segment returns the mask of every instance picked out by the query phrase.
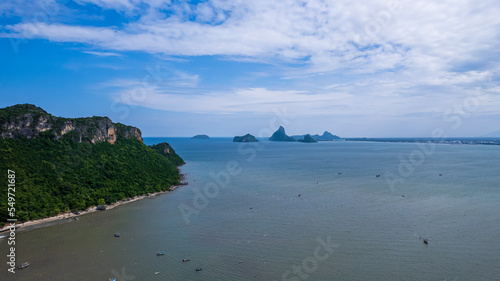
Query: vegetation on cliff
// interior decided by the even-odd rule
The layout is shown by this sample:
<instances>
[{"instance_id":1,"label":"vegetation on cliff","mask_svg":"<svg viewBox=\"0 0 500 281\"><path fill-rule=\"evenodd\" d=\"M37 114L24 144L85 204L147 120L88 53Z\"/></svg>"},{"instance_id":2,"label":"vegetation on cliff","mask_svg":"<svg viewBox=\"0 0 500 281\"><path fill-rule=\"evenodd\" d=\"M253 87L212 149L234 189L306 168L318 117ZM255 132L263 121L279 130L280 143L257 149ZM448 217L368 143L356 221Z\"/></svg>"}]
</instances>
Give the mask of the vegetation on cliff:
<instances>
[{"instance_id":1,"label":"vegetation on cliff","mask_svg":"<svg viewBox=\"0 0 500 281\"><path fill-rule=\"evenodd\" d=\"M168 144L164 143L151 148L145 145L137 128L111 122L108 118L102 117L69 119L52 116L44 111L31 105L19 105L0 110L0 125L2 136L0 140L0 170L6 173L8 169L14 171L16 176L15 204L16 218L21 222L55 215L69 210L78 211L103 202L109 204L128 197L166 190L173 185L179 184L179 173L176 166L185 163ZM8 217L7 208L7 193L3 191L0 195L0 222L5 222ZM59 119L72 124L72 130L60 130ZM35 124L44 123L46 130L37 130Z\"/></svg>"},{"instance_id":2,"label":"vegetation on cliff","mask_svg":"<svg viewBox=\"0 0 500 281\"><path fill-rule=\"evenodd\" d=\"M176 154L174 149L168 143L164 142L150 146L151 148L162 155L166 156L169 161L173 164L177 166L179 166L185 164L184 160L178 155Z\"/></svg>"}]
</instances>

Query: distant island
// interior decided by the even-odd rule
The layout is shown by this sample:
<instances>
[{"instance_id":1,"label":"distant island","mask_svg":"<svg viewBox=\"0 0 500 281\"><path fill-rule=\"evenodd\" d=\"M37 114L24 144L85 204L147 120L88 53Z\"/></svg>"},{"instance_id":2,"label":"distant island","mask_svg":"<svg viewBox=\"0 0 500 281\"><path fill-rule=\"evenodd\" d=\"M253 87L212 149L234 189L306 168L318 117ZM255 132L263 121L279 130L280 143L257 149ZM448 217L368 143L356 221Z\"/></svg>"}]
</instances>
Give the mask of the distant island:
<instances>
[{"instance_id":1,"label":"distant island","mask_svg":"<svg viewBox=\"0 0 500 281\"><path fill-rule=\"evenodd\" d=\"M141 132L138 128L118 123L113 123L108 117L67 118L53 116L41 108L28 104L21 104L0 109L0 153L2 157L0 164L0 170L15 173L16 201L23 204L16 204L16 219L20 222L54 216L72 211L77 212L96 205L110 204L128 198L167 190L180 183L180 175L177 166L185 163L168 143L162 143L149 147L143 143ZM1 192L0 197L0 227L9 218L7 192Z\"/></svg>"},{"instance_id":2,"label":"distant island","mask_svg":"<svg viewBox=\"0 0 500 281\"><path fill-rule=\"evenodd\" d=\"M297 141L297 140L287 135L286 136L285 129L281 126L280 126L277 131L273 133L273 134L269 139L269 141L276 141L289 142L293 142Z\"/></svg>"},{"instance_id":3,"label":"distant island","mask_svg":"<svg viewBox=\"0 0 500 281\"><path fill-rule=\"evenodd\" d=\"M500 137L496 138L489 137L457 137L435 138L421 138L417 137L413 138L368 138L365 137L361 138L346 138L345 141L368 142L387 142L410 143L425 143L448 144L454 144L477 145L500 145Z\"/></svg>"},{"instance_id":4,"label":"distant island","mask_svg":"<svg viewBox=\"0 0 500 281\"><path fill-rule=\"evenodd\" d=\"M299 142L308 143L317 143L318 141L313 138L308 134L306 135L305 135L303 139L298 140Z\"/></svg>"},{"instance_id":5,"label":"distant island","mask_svg":"<svg viewBox=\"0 0 500 281\"><path fill-rule=\"evenodd\" d=\"M196 135L191 138L192 139L209 139L211 138L207 135L203 134L204 135Z\"/></svg>"},{"instance_id":6,"label":"distant island","mask_svg":"<svg viewBox=\"0 0 500 281\"><path fill-rule=\"evenodd\" d=\"M281 125L278 130L275 132L273 134L269 139L271 141L279 141L292 142L297 141L309 143L313 143L319 141L329 141L338 140L342 139L339 136L331 134L330 132L326 131L321 136L317 134L313 135L308 134L304 135L294 135L290 137L290 136L286 135L285 130Z\"/></svg>"},{"instance_id":7,"label":"distant island","mask_svg":"<svg viewBox=\"0 0 500 281\"><path fill-rule=\"evenodd\" d=\"M236 136L233 138L233 142L258 142L258 140L254 136L250 134L247 134L243 136Z\"/></svg>"},{"instance_id":8,"label":"distant island","mask_svg":"<svg viewBox=\"0 0 500 281\"><path fill-rule=\"evenodd\" d=\"M319 141L328 141L339 140L341 139L339 136L331 134L330 132L326 131L322 134L324 135L320 135L316 134L311 136L314 140ZM292 137L297 140L304 139L305 135L293 135Z\"/></svg>"}]
</instances>

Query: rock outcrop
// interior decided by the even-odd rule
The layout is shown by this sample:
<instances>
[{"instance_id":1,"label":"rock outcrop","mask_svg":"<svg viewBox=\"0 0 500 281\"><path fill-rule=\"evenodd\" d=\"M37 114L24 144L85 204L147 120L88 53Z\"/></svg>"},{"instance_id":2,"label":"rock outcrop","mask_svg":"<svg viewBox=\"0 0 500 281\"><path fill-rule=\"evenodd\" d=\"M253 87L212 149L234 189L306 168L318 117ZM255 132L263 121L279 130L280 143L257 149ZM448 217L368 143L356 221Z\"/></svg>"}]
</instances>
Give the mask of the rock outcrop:
<instances>
[{"instance_id":1,"label":"rock outcrop","mask_svg":"<svg viewBox=\"0 0 500 281\"><path fill-rule=\"evenodd\" d=\"M107 142L114 144L119 136L128 139L134 138L143 141L141 132L138 128L124 125L120 123L114 123L107 117L67 118L53 116L40 108L30 104L20 104L0 109L0 134L3 139L10 138L16 139L23 138L33 138L37 137L41 134L52 136L56 140L60 139L64 136L71 138L74 142L89 142L93 143L102 142Z\"/></svg>"}]
</instances>

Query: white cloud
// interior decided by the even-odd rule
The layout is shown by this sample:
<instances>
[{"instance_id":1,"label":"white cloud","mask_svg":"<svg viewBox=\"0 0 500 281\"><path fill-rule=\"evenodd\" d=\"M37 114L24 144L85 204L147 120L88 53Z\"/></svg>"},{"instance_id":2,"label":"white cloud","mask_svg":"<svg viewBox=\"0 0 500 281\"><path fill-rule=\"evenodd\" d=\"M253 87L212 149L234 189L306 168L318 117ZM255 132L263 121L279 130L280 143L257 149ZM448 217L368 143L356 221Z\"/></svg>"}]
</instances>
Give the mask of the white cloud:
<instances>
[{"instance_id":1,"label":"white cloud","mask_svg":"<svg viewBox=\"0 0 500 281\"><path fill-rule=\"evenodd\" d=\"M91 44L95 45L99 45L109 40L113 40L117 35L117 31L113 29L97 27L77 26L73 26L61 24L49 24L42 22L29 22L25 23L21 23L11 26L6 26L15 32L19 37L29 39L42 38L57 42L74 42ZM3 37L7 37L7 34L3 34Z\"/></svg>"},{"instance_id":2,"label":"white cloud","mask_svg":"<svg viewBox=\"0 0 500 281\"><path fill-rule=\"evenodd\" d=\"M144 75L139 79L116 78L99 84L94 87L104 89L108 88L120 90L123 93L141 92L145 91L149 93L158 89L162 89L170 91L172 93L186 93L192 90L192 88L196 87L200 81L200 76L169 68L165 65L161 64L157 64L154 66L149 66L144 69Z\"/></svg>"},{"instance_id":3,"label":"white cloud","mask_svg":"<svg viewBox=\"0 0 500 281\"><path fill-rule=\"evenodd\" d=\"M117 53L111 52L106 52L90 51L85 51L83 52L89 54L93 55L106 57L115 56L121 57L122 55Z\"/></svg>"},{"instance_id":4,"label":"white cloud","mask_svg":"<svg viewBox=\"0 0 500 281\"><path fill-rule=\"evenodd\" d=\"M323 104L327 102L339 101L349 95L342 93L336 93L335 95L325 94L311 94L292 90L274 91L263 88L259 88L239 89L234 91L220 92L207 92L198 94L186 93L174 93L160 87L154 87L149 89L145 88L139 89L140 88L127 89L115 96L115 100L124 104L140 106L155 109L180 112L226 114L243 113L245 112L266 114L273 111L277 106L288 106L298 113L304 109L307 110L315 105Z\"/></svg>"},{"instance_id":5,"label":"white cloud","mask_svg":"<svg viewBox=\"0 0 500 281\"><path fill-rule=\"evenodd\" d=\"M369 73L401 67L434 71L448 71L460 62L470 60L486 60L481 54L494 52L500 44L500 8L496 1L484 1L480 3L471 0L430 2L414 1L394 1L401 6L395 10L386 0L362 1L323 1L319 0L301 1L229 1L213 0L193 6L166 2L147 2L149 7L138 20L134 21L122 28L112 28L42 23L20 23L9 27L12 32L3 36L21 36L29 38L44 38L59 42L80 42L106 49L125 51L129 50L183 56L213 55L251 57L292 61L307 58L309 72L342 71L350 70L359 73ZM145 3L133 0L81 0L80 3L90 3L109 9L134 9ZM158 10L158 6L174 11L174 15L167 17ZM196 21L186 20L193 15ZM354 40L361 45L353 45Z\"/></svg>"},{"instance_id":6,"label":"white cloud","mask_svg":"<svg viewBox=\"0 0 500 281\"><path fill-rule=\"evenodd\" d=\"M74 2L76 2L83 5L86 4L91 4L107 9L114 9L120 11L129 11L135 9L136 5L140 4L141 2L142 1L126 0L77 0Z\"/></svg>"},{"instance_id":7,"label":"white cloud","mask_svg":"<svg viewBox=\"0 0 500 281\"><path fill-rule=\"evenodd\" d=\"M453 92L457 89L441 88L439 92L423 92L403 82L366 80L355 85L342 85L314 93L305 91L293 90L271 90L264 88L252 88L236 89L232 91L205 91L197 93L172 89L167 85L156 85L152 87L141 87L141 82L126 80L108 84L121 88L114 97L115 101L129 105L168 111L202 114L234 114L249 113L265 115L271 113L278 108L286 107L293 115L305 118L313 116L337 116L363 118L370 120L384 119L408 116L415 116L429 118L434 120L442 118L443 113L456 108L477 97L478 107L474 109L474 114L492 114L500 104L500 99L481 88L471 91L465 91Z\"/></svg>"}]
</instances>

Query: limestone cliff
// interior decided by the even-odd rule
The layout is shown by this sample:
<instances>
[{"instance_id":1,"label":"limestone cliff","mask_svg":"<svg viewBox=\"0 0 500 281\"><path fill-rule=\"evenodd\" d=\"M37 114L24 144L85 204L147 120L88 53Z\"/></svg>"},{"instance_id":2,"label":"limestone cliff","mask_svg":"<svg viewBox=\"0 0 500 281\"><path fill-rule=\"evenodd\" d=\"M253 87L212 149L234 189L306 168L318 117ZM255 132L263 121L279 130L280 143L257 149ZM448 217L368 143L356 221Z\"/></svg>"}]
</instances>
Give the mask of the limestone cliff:
<instances>
[{"instance_id":1,"label":"limestone cliff","mask_svg":"<svg viewBox=\"0 0 500 281\"><path fill-rule=\"evenodd\" d=\"M10 138L16 139L23 138L33 138L38 137L41 133L52 135L56 140L61 138L66 135L76 142L89 142L93 143L102 142L107 142L114 144L119 136L123 137L127 139L134 138L143 141L140 130L136 127L128 126L118 123L114 123L107 117L68 118L58 117L52 115L40 108L30 104L20 104L0 109L0 134L3 139Z\"/></svg>"}]
</instances>

